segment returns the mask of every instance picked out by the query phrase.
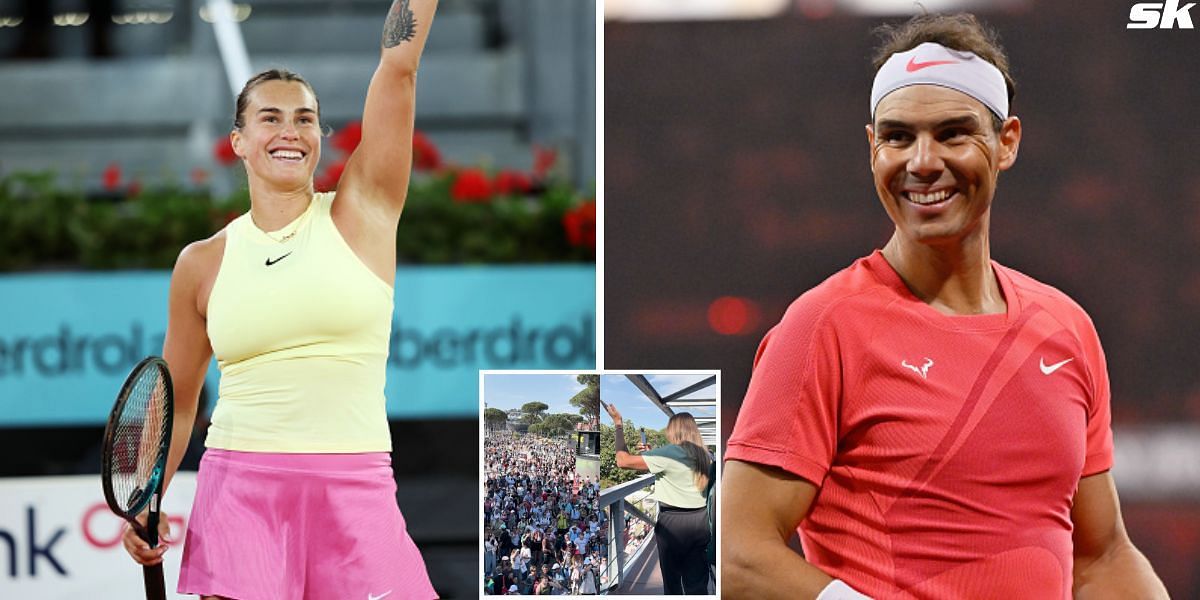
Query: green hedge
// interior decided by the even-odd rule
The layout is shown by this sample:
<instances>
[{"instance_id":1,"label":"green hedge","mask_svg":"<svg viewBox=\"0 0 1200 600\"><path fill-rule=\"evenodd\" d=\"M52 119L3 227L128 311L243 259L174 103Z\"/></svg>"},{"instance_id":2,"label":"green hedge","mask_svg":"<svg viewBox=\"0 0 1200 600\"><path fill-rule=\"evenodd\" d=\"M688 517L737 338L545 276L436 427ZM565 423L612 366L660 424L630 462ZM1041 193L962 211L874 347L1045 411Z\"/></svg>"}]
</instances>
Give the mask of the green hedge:
<instances>
[{"instance_id":1,"label":"green hedge","mask_svg":"<svg viewBox=\"0 0 1200 600\"><path fill-rule=\"evenodd\" d=\"M61 188L54 173L15 173L0 177L0 271L60 269L170 269L184 244L210 236L250 206L245 189L225 198L212 198L208 190L169 185L147 188L130 197L122 194L87 196L82 190ZM434 175L417 176L412 183L397 238L398 259L401 263L418 264L585 262L594 261L594 208L584 226L593 228L586 242L572 244L566 228L579 226L578 219L570 218L590 201L569 186L557 184L524 195L500 195L469 203L454 200L450 191L457 174L449 171Z\"/></svg>"}]
</instances>

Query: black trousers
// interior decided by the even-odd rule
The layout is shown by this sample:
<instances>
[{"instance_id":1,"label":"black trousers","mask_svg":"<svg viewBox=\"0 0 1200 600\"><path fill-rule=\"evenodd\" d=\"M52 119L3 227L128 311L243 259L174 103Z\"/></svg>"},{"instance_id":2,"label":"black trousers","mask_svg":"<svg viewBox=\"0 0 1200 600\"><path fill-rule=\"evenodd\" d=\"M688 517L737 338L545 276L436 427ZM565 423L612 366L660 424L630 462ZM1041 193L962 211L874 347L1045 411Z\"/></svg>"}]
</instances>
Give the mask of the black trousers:
<instances>
[{"instance_id":1,"label":"black trousers","mask_svg":"<svg viewBox=\"0 0 1200 600\"><path fill-rule=\"evenodd\" d=\"M709 567L705 551L710 538L705 508L689 509L674 508L660 503L660 509L655 531L661 573L664 584L664 593L668 595L696 594L701 595L707 594Z\"/></svg>"}]
</instances>

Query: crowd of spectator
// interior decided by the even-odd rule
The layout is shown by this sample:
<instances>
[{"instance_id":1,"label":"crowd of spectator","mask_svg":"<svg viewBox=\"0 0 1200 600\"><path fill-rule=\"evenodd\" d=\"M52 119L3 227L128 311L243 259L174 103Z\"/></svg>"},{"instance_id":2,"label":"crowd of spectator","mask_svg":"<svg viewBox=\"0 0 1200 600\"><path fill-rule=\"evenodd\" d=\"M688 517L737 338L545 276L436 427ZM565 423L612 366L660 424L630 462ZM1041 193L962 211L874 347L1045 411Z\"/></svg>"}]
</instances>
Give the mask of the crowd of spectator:
<instances>
[{"instance_id":1,"label":"crowd of spectator","mask_svg":"<svg viewBox=\"0 0 1200 600\"><path fill-rule=\"evenodd\" d=\"M605 517L597 508L599 481L577 476L575 445L571 438L550 438L508 431L488 432L485 438L484 559L484 594L561 595L596 594L603 588L601 574L607 571L607 546L604 534Z\"/></svg>"},{"instance_id":2,"label":"crowd of spectator","mask_svg":"<svg viewBox=\"0 0 1200 600\"><path fill-rule=\"evenodd\" d=\"M630 518L625 520L625 558L627 563L639 549L653 530L653 526L649 525L640 519ZM656 513L656 508L653 502L646 499L635 502L635 506L645 514L653 518Z\"/></svg>"}]
</instances>

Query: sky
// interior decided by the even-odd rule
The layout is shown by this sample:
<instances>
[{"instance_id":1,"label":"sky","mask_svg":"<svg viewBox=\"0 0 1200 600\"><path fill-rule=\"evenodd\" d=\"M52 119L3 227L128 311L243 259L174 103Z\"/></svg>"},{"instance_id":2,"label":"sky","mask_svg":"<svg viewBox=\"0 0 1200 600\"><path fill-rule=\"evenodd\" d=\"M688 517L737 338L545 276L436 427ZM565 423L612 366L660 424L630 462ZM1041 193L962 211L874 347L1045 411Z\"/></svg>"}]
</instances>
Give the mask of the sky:
<instances>
[{"instance_id":1,"label":"sky","mask_svg":"<svg viewBox=\"0 0 1200 600\"><path fill-rule=\"evenodd\" d=\"M651 402L625 375L602 375L601 380L601 401L614 405L625 419L631 420L638 426L658 430L665 428L669 418L665 413ZM647 379L659 394L664 397L711 376L713 373L702 373L686 374L646 374ZM718 386L713 385L694 392L684 397L691 399L712 399L716 397ZM690 412L695 416L714 416L714 410L690 407L676 412ZM602 407L601 412L601 423L612 425L612 420Z\"/></svg>"},{"instance_id":2,"label":"sky","mask_svg":"<svg viewBox=\"0 0 1200 600\"><path fill-rule=\"evenodd\" d=\"M585 387L576 381L577 373L521 374L485 374L483 394L486 407L507 410L520 407L528 402L542 402L549 405L548 413L562 413L579 414L579 409L569 404L569 399Z\"/></svg>"}]
</instances>

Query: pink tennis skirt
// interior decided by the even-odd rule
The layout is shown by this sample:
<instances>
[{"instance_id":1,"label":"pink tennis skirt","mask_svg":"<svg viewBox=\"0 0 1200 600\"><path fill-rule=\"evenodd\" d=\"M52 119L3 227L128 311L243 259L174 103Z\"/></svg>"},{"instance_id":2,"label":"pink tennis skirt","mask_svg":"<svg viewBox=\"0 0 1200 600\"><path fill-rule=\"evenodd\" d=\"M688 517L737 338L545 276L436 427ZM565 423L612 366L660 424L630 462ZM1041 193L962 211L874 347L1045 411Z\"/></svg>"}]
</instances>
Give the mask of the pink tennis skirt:
<instances>
[{"instance_id":1,"label":"pink tennis skirt","mask_svg":"<svg viewBox=\"0 0 1200 600\"><path fill-rule=\"evenodd\" d=\"M180 594L216 595L237 600L373 600L424 599L437 598L419 551L407 532L405 521L395 501L396 488L388 453L338 454L284 454L229 451L207 448L197 476L197 489L187 531L178 588Z\"/></svg>"}]
</instances>

